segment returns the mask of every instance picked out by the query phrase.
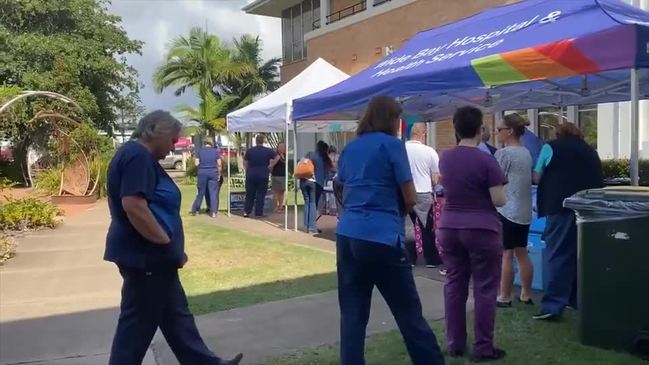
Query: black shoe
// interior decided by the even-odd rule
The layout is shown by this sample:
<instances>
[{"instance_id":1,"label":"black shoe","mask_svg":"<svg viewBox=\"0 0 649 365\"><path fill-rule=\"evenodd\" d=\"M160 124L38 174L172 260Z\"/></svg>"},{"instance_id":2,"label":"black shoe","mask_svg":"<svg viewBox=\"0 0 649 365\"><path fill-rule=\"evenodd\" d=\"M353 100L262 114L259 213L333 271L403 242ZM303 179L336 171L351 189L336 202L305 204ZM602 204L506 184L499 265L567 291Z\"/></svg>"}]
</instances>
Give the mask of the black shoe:
<instances>
[{"instance_id":1,"label":"black shoe","mask_svg":"<svg viewBox=\"0 0 649 365\"><path fill-rule=\"evenodd\" d=\"M454 358L463 357L465 353L465 350L449 350L448 352L448 356L452 358Z\"/></svg>"},{"instance_id":2,"label":"black shoe","mask_svg":"<svg viewBox=\"0 0 649 365\"><path fill-rule=\"evenodd\" d=\"M531 317L535 320L552 321L556 320L560 318L560 315L548 312L543 312L543 311Z\"/></svg>"},{"instance_id":3,"label":"black shoe","mask_svg":"<svg viewBox=\"0 0 649 365\"><path fill-rule=\"evenodd\" d=\"M511 308L512 306L512 302L511 300L506 302L497 301L496 307L497 306L499 308Z\"/></svg>"},{"instance_id":4,"label":"black shoe","mask_svg":"<svg viewBox=\"0 0 649 365\"><path fill-rule=\"evenodd\" d=\"M522 300L519 296L518 299L517 297L518 301L519 302L526 305L534 305L534 303L532 299L530 298L526 300Z\"/></svg>"},{"instance_id":5,"label":"black shoe","mask_svg":"<svg viewBox=\"0 0 649 365\"><path fill-rule=\"evenodd\" d=\"M231 360L225 362L224 365L238 365L241 361L243 357L243 354L240 353L237 355Z\"/></svg>"},{"instance_id":6,"label":"black shoe","mask_svg":"<svg viewBox=\"0 0 649 365\"><path fill-rule=\"evenodd\" d=\"M504 358L506 356L506 352L502 349L494 348L494 351L492 355L474 355L472 359L473 362L478 363L494 361Z\"/></svg>"},{"instance_id":7,"label":"black shoe","mask_svg":"<svg viewBox=\"0 0 649 365\"><path fill-rule=\"evenodd\" d=\"M244 213L243 216L244 218L248 218L249 216L249 214L248 213Z\"/></svg>"},{"instance_id":8,"label":"black shoe","mask_svg":"<svg viewBox=\"0 0 649 365\"><path fill-rule=\"evenodd\" d=\"M190 211L189 215L190 214L192 216L196 216L197 213L193 211Z\"/></svg>"}]
</instances>

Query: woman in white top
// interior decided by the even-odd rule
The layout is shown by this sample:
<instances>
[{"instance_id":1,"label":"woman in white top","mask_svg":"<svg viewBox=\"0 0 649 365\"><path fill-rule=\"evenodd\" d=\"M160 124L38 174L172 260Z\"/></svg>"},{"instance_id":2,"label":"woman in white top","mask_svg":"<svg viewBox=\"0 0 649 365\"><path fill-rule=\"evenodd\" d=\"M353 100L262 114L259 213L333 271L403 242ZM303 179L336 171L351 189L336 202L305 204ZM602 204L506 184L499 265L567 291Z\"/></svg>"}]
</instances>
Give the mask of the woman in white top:
<instances>
[{"instance_id":1,"label":"woman in white top","mask_svg":"<svg viewBox=\"0 0 649 365\"><path fill-rule=\"evenodd\" d=\"M528 235L532 217L532 158L530 152L521 144L521 137L524 133L528 123L519 114L509 114L502 119L497 127L497 141L505 146L494 154L503 169L508 181L505 186L506 204L497 210L500 214L503 228L503 246L504 246L500 292L497 303L498 307L511 307L512 303L513 271L513 257L517 259L520 272L522 290L518 301L527 304L533 304L531 297L531 288L533 273L532 265L527 251Z\"/></svg>"}]
</instances>

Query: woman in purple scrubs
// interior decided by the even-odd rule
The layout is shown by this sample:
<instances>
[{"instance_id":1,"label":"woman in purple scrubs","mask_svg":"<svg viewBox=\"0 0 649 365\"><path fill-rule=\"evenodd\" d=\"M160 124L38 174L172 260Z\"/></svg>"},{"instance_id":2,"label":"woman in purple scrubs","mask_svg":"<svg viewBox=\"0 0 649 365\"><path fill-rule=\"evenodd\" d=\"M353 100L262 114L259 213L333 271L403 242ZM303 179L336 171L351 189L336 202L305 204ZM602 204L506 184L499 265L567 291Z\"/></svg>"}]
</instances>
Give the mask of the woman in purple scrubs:
<instances>
[{"instance_id":1,"label":"woman in purple scrubs","mask_svg":"<svg viewBox=\"0 0 649 365\"><path fill-rule=\"evenodd\" d=\"M453 122L456 134L460 140L456 147L443 153L440 162L441 182L445 189L445 203L438 231L442 257L448 271L445 286L445 303L448 353L453 357L463 356L466 351L467 332L466 327L466 303L468 298L469 282L472 276L475 302L475 341L473 349L473 360L478 363L499 359L505 356L505 352L494 347L493 340L497 296L501 273L502 245L501 222L495 206L504 206L505 200L503 185L507 182L502 170L494 157L477 148L481 141L482 111L473 107L463 107L456 111Z\"/></svg>"}]
</instances>

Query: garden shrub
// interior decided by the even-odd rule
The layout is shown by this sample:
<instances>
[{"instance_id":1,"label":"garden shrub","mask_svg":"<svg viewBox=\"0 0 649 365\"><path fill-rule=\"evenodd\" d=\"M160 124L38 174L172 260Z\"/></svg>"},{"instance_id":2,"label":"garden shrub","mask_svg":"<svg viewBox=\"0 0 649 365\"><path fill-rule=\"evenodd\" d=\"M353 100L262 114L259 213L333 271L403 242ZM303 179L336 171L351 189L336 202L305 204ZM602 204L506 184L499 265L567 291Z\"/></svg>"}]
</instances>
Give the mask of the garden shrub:
<instances>
[{"instance_id":1,"label":"garden shrub","mask_svg":"<svg viewBox=\"0 0 649 365\"><path fill-rule=\"evenodd\" d=\"M15 256L15 245L11 237L5 236L0 236L0 265Z\"/></svg>"},{"instance_id":2,"label":"garden shrub","mask_svg":"<svg viewBox=\"0 0 649 365\"><path fill-rule=\"evenodd\" d=\"M45 227L55 227L58 222L57 217L62 214L59 209L49 202L44 202L34 198L23 198L25 199L12 200L6 203L0 204L0 230L21 230Z\"/></svg>"},{"instance_id":3,"label":"garden shrub","mask_svg":"<svg viewBox=\"0 0 649 365\"><path fill-rule=\"evenodd\" d=\"M236 160L231 160L230 163L230 174L234 176L239 174L240 170ZM227 178L228 176L228 172L227 165L224 165L223 168L222 172L223 176ZM227 160L228 159L224 160L224 163L227 164Z\"/></svg>"},{"instance_id":4,"label":"garden shrub","mask_svg":"<svg viewBox=\"0 0 649 365\"><path fill-rule=\"evenodd\" d=\"M189 158L186 163L186 165L185 176L190 177L196 177L197 175L198 167L197 167L195 158Z\"/></svg>"},{"instance_id":5,"label":"garden shrub","mask_svg":"<svg viewBox=\"0 0 649 365\"><path fill-rule=\"evenodd\" d=\"M602 166L603 174L605 179L630 178L630 171L629 160L623 159L611 159L609 160L602 160ZM639 180L641 185L649 185L649 160L639 160Z\"/></svg>"},{"instance_id":6,"label":"garden shrub","mask_svg":"<svg viewBox=\"0 0 649 365\"><path fill-rule=\"evenodd\" d=\"M37 172L39 173L34 177L35 183L35 188L41 192L45 193L49 195L55 195L59 194L62 175L62 168L58 166L54 167Z\"/></svg>"},{"instance_id":7,"label":"garden shrub","mask_svg":"<svg viewBox=\"0 0 649 365\"><path fill-rule=\"evenodd\" d=\"M185 176L182 181L182 184L185 185L196 185L197 181L197 177L195 176Z\"/></svg>"}]
</instances>

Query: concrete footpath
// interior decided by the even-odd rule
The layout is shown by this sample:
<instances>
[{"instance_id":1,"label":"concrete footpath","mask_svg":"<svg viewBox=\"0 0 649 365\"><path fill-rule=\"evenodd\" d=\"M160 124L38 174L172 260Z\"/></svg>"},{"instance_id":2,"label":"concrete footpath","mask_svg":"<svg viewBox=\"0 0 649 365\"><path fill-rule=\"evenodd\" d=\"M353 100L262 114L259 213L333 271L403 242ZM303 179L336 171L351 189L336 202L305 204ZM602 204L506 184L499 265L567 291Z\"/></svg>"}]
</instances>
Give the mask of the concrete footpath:
<instances>
[{"instance_id":1,"label":"concrete footpath","mask_svg":"<svg viewBox=\"0 0 649 365\"><path fill-rule=\"evenodd\" d=\"M121 279L114 265L102 261L106 230L109 221L106 203L101 201L95 207L66 219L60 228L31 233L18 240L18 255L0 268L0 365L28 364L51 365L106 365L118 315ZM339 317L336 291L262 304L197 317L197 322L208 345L225 358L239 351L245 352L245 364L252 364L264 359L320 345L336 343L339 338ZM239 226L255 227L253 234L296 242L320 249L334 250L333 242L299 233L284 231L263 223L251 224L251 220L224 217L216 220L214 224L224 224L237 230ZM443 317L442 283L419 276L416 280L427 319L439 319ZM390 330L396 327L387 307L379 295L375 293L368 334ZM163 338L158 333L143 365L164 365L177 364Z\"/></svg>"},{"instance_id":2,"label":"concrete footpath","mask_svg":"<svg viewBox=\"0 0 649 365\"><path fill-rule=\"evenodd\" d=\"M0 268L0 364L95 365L107 365L109 351L119 310L121 279L114 265L102 261L109 212L104 201L88 210L65 219L64 223L55 230L46 230L30 233L18 239L17 256ZM148 354L146 365L154 364L152 354Z\"/></svg>"},{"instance_id":3,"label":"concrete footpath","mask_svg":"<svg viewBox=\"0 0 649 365\"><path fill-rule=\"evenodd\" d=\"M229 357L238 352L244 352L244 364L255 364L265 359L322 345L333 344L339 341L339 316L337 292L333 291L324 293L257 305L205 315L197 318L200 331L208 346L222 357ZM442 283L417 276L416 282L422 302L425 317L431 321L444 318L442 288ZM376 289L373 297L370 321L368 327L368 335L384 332L397 328L389 309ZM156 360L159 365L179 365L162 337L158 336L154 342L153 348Z\"/></svg>"}]
</instances>

